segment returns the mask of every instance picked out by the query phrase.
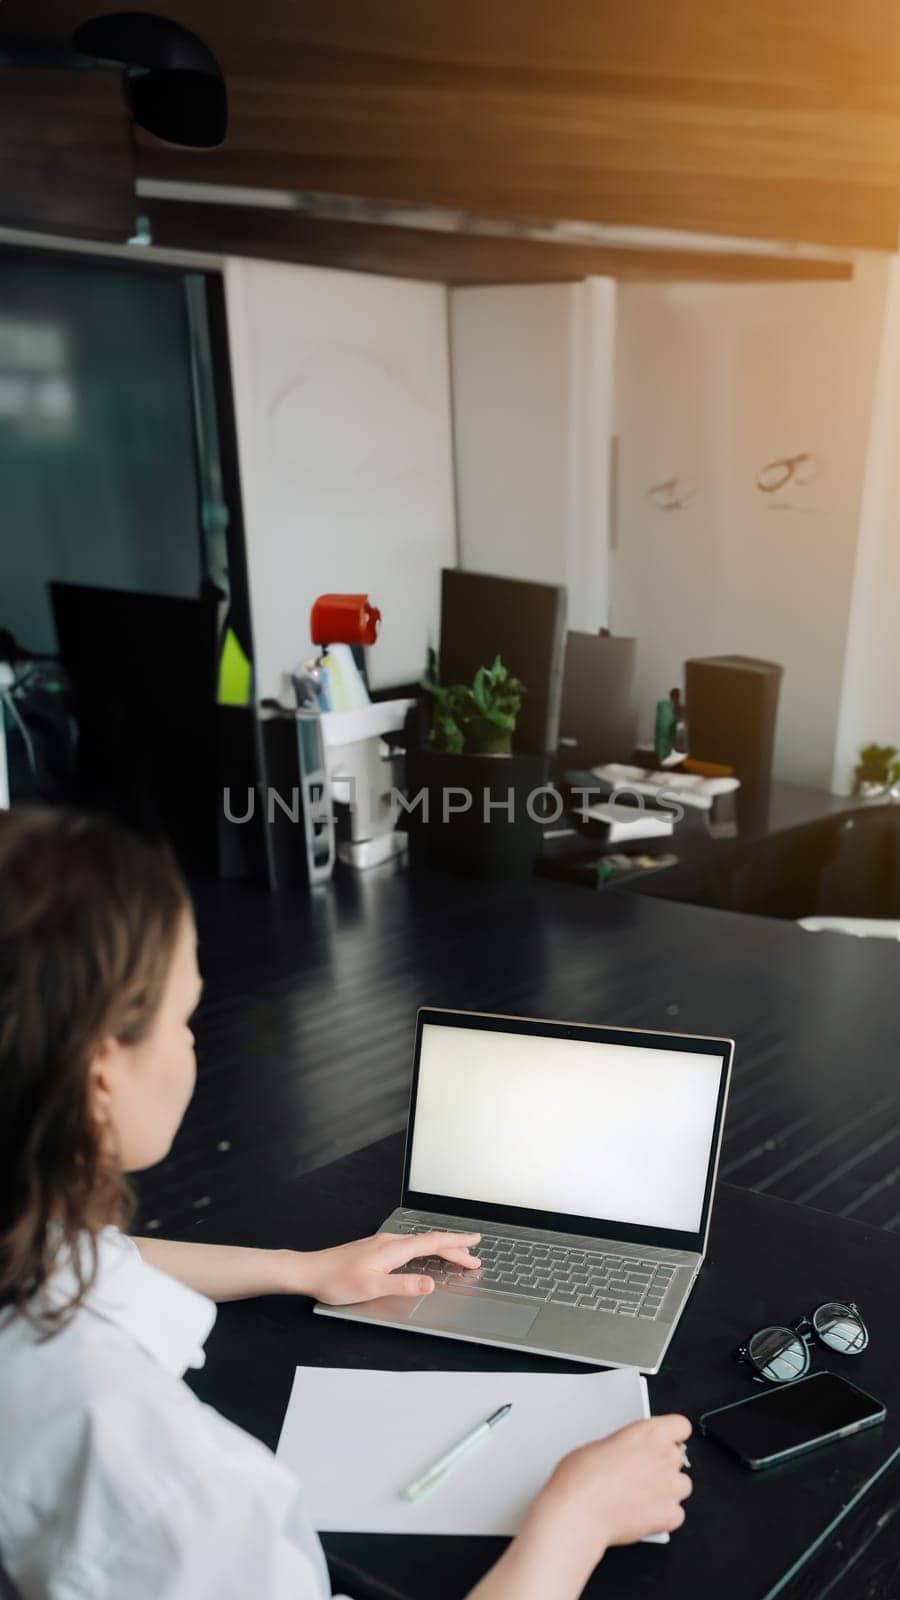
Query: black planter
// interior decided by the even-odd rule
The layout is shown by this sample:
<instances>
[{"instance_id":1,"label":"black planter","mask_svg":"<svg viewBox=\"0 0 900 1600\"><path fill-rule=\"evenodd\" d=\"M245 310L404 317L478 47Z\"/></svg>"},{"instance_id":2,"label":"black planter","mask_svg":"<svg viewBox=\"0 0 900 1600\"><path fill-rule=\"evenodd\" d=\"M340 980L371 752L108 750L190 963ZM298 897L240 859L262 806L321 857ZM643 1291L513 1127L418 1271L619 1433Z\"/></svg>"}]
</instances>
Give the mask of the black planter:
<instances>
[{"instance_id":1,"label":"black planter","mask_svg":"<svg viewBox=\"0 0 900 1600\"><path fill-rule=\"evenodd\" d=\"M546 781L547 761L542 757L520 754L504 756L469 754L452 755L426 748L410 748L407 757L407 794L413 808L407 818L411 863L484 878L528 877L534 868L541 845L540 798L531 799ZM472 802L464 809L466 795Z\"/></svg>"}]
</instances>

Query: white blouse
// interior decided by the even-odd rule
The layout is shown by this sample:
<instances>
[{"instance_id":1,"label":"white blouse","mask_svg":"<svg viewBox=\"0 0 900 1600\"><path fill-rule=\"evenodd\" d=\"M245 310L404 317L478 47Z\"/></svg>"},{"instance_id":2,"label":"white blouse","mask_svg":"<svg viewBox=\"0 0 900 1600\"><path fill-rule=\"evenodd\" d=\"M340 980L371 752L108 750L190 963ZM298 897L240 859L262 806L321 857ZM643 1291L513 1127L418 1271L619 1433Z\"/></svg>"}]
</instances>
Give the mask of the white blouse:
<instances>
[{"instance_id":1,"label":"white blouse","mask_svg":"<svg viewBox=\"0 0 900 1600\"><path fill-rule=\"evenodd\" d=\"M97 1282L70 1324L47 1339L20 1316L7 1311L0 1319L0 1563L26 1600L243 1600L321 1600L331 1594L322 1547L306 1516L298 1483L268 1449L199 1401L182 1381L184 1370L204 1364L203 1348L216 1316L215 1304L144 1262L136 1246L115 1228L100 1235ZM65 1295L71 1275L63 1270L47 1289L51 1300Z\"/></svg>"}]
</instances>

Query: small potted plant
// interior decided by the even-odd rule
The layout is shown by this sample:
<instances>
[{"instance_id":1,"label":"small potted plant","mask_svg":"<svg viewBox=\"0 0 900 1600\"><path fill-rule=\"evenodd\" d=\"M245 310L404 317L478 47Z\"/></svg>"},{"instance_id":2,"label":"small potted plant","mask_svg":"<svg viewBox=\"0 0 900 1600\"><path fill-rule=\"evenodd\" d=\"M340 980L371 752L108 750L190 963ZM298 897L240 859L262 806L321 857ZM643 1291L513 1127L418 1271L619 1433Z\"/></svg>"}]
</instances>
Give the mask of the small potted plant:
<instances>
[{"instance_id":1,"label":"small potted plant","mask_svg":"<svg viewBox=\"0 0 900 1600\"><path fill-rule=\"evenodd\" d=\"M480 665L469 684L442 685L435 654L429 650L428 668L421 684L432 703L432 724L423 747L410 747L407 759L408 800L415 804L408 821L412 861L484 877L522 876L531 873L540 847L541 825L531 797L544 783L544 763L541 757L512 750L517 719L526 690L497 654L491 666Z\"/></svg>"},{"instance_id":2,"label":"small potted plant","mask_svg":"<svg viewBox=\"0 0 900 1600\"><path fill-rule=\"evenodd\" d=\"M881 746L873 743L861 749L859 762L854 770L854 792L867 799L883 798L888 793L895 799L900 793L900 751L894 746Z\"/></svg>"},{"instance_id":3,"label":"small potted plant","mask_svg":"<svg viewBox=\"0 0 900 1600\"><path fill-rule=\"evenodd\" d=\"M519 680L509 674L498 653L491 667L479 666L470 685L458 684L446 687L439 683L435 651L429 650L427 675L422 679L422 686L434 699L434 714L428 742L432 748L450 754L461 754L463 750L484 755L510 755L517 716L526 690Z\"/></svg>"}]
</instances>

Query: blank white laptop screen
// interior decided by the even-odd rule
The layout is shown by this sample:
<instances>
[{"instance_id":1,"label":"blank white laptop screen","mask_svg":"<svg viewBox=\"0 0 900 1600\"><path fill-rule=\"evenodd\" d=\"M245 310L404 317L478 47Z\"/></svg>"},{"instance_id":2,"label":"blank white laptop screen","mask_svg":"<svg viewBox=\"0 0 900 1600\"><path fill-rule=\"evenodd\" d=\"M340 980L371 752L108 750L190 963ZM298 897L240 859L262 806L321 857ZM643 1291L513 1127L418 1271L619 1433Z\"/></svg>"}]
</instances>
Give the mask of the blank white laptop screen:
<instances>
[{"instance_id":1,"label":"blank white laptop screen","mask_svg":"<svg viewBox=\"0 0 900 1600\"><path fill-rule=\"evenodd\" d=\"M720 1055L424 1024L408 1184L420 1193L695 1233L700 1227L722 1067Z\"/></svg>"}]
</instances>

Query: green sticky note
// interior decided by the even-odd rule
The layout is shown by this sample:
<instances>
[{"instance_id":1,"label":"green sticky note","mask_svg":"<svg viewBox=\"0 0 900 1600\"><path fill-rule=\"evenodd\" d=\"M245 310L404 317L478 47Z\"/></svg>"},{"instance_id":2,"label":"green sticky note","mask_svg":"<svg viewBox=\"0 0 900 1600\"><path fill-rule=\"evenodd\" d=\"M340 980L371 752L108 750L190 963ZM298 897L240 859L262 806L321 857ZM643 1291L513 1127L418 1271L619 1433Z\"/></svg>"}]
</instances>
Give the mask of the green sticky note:
<instances>
[{"instance_id":1,"label":"green sticky note","mask_svg":"<svg viewBox=\"0 0 900 1600\"><path fill-rule=\"evenodd\" d=\"M217 700L220 705L245 706L250 704L252 688L252 665L233 630L228 628L225 633L220 659Z\"/></svg>"}]
</instances>

